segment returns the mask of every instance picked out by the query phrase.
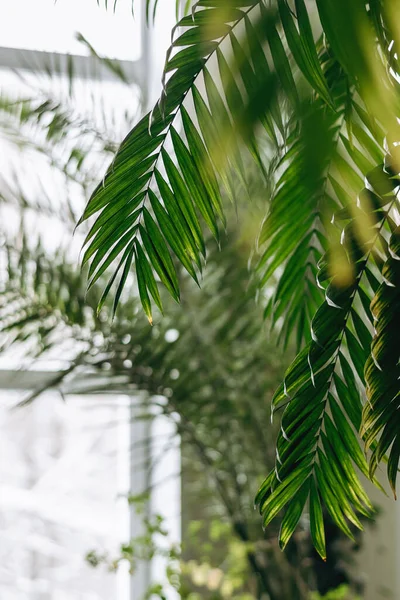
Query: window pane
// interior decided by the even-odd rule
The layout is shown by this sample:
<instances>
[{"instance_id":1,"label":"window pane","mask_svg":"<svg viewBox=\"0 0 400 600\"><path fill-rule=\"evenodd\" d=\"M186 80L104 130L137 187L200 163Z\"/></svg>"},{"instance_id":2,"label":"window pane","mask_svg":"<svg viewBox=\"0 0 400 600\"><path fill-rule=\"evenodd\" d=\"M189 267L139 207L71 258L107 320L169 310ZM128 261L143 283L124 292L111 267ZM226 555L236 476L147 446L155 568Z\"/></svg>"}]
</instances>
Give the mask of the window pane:
<instances>
[{"instance_id":1,"label":"window pane","mask_svg":"<svg viewBox=\"0 0 400 600\"><path fill-rule=\"evenodd\" d=\"M92 550L109 552L111 556L118 555L118 545L128 539L129 519L127 501L119 495L126 494L129 488L129 404L122 398L69 396L67 402L62 402L56 392L49 392L24 409L9 410L21 398L16 391L0 391L0 479L2 483L0 498L0 598L7 600L108 600L116 598L126 600L129 586L128 574L122 570L117 576L102 566L94 570L85 560L85 555Z\"/></svg>"},{"instance_id":2,"label":"window pane","mask_svg":"<svg viewBox=\"0 0 400 600\"><path fill-rule=\"evenodd\" d=\"M135 2L135 17L133 19L130 0L121 0L117 3L115 13L112 9L113 2L109 2L108 10L106 10L103 1L97 4L97 0L57 0L56 4L54 0L14 0L0 2L0 46L64 53L70 53L84 55L88 53L83 45L76 40L76 32L80 33L88 40L98 53L108 57L135 61L140 55L140 1Z\"/></svg>"},{"instance_id":3,"label":"window pane","mask_svg":"<svg viewBox=\"0 0 400 600\"><path fill-rule=\"evenodd\" d=\"M137 85L126 85L118 81L74 78L72 94L69 94L70 82L67 76L57 74L49 77L45 74L27 73L21 78L13 72L0 69L0 96L11 102L23 98L29 100L32 107L39 107L45 99L59 106L57 113L47 112L39 122L35 122L35 115L25 123L21 123L18 115L14 118L0 109L0 191L5 201L0 203L0 223L7 223L7 234L10 238L17 234L21 224L21 199L25 198L32 210L24 208L24 225L30 233L29 238L33 247L36 242L36 234L40 235L45 248L52 251L61 246L69 248L68 256L77 262L85 233L84 226L71 235L87 201L88 195L101 179L113 157L114 151L141 114L140 91ZM60 125L59 134L47 139L47 123L53 119L54 114L65 115L68 122ZM82 161L78 164L68 159L76 149L81 153ZM2 253L0 249L0 270Z\"/></svg>"}]
</instances>

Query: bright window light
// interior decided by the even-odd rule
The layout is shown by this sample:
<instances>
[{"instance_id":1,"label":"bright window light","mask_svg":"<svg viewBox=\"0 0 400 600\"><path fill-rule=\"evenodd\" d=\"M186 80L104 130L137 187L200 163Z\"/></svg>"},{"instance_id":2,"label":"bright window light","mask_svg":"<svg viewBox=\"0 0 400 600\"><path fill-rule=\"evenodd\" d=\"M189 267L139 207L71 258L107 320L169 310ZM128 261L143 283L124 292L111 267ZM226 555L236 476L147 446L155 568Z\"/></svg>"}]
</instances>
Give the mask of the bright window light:
<instances>
[{"instance_id":1,"label":"bright window light","mask_svg":"<svg viewBox=\"0 0 400 600\"><path fill-rule=\"evenodd\" d=\"M140 2L135 2L135 15L132 17L132 6L130 0L121 0L117 2L115 12L113 10L113 2L109 2L107 11L103 2L98 4L96 0L28 0L3 0L0 4L0 46L33 50L84 55L85 47L76 40L76 33L80 33L86 38L99 54L122 60L138 60L141 52L140 17Z\"/></svg>"},{"instance_id":2,"label":"bright window light","mask_svg":"<svg viewBox=\"0 0 400 600\"><path fill-rule=\"evenodd\" d=\"M48 392L25 410L15 411L9 410L19 398L19 393L9 390L0 392L0 456L0 479L2 483L0 497L1 542L0 547L0 599L5 600L127 600L129 591L129 574L121 571L117 576L101 566L94 570L84 558L92 549L101 554L104 550L112 556L118 556L120 544L129 541L129 507L125 498L129 489L130 473L129 451L130 441L129 403L125 397L114 396L111 404L108 396L69 396L66 403L61 401L55 392Z\"/></svg>"}]
</instances>

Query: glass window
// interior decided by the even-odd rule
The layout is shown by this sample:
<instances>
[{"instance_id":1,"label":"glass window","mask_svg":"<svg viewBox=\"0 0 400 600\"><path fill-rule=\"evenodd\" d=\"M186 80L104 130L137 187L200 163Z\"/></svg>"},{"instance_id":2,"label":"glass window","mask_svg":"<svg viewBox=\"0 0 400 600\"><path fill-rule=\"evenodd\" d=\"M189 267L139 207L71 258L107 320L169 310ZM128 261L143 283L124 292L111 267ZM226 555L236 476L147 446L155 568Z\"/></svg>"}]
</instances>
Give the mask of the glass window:
<instances>
[{"instance_id":1,"label":"glass window","mask_svg":"<svg viewBox=\"0 0 400 600\"><path fill-rule=\"evenodd\" d=\"M25 0L3 0L0 4L0 46L6 47L85 55L85 47L76 40L76 33L82 34L99 53L108 57L129 60L136 60L141 56L140 2L135 2L135 19L132 18L132 10L130 1L122 0L116 3L115 13L111 0L107 10L103 1L98 4L96 0Z\"/></svg>"},{"instance_id":2,"label":"glass window","mask_svg":"<svg viewBox=\"0 0 400 600\"><path fill-rule=\"evenodd\" d=\"M29 406L14 411L10 410L30 390L41 387L47 379L46 371L68 366L69 352L76 354L66 338L62 347L62 363L58 364L60 349L33 364L18 344L0 356L0 528L0 598L6 600L122 600L142 597L138 581L146 590L149 580L160 582L165 576L165 564L160 556L151 566L151 573L130 577L125 565L116 576L104 568L92 569L83 559L90 549L116 554L119 544L140 532L142 516L136 518L122 494L143 492L142 482L157 481L157 501L151 500L152 510L164 516L174 544L180 537L180 455L178 446L163 455L159 467L139 474L137 465L148 465L143 458L143 421L132 422L129 399L119 396L90 396L68 395L65 403L57 392L47 392ZM152 72L161 70L169 40L174 0L164 0L156 33L157 49L148 56L150 68L144 72L141 68L128 86L114 78L97 78L89 74L74 77L73 90L66 70L48 75L44 68L35 70L35 50L85 56L85 46L76 40L76 32L82 33L100 56L133 61L141 58L141 0L135 0L135 20L131 13L131 0L119 0L114 14L111 0L106 12L103 0L76 0L0 0L0 45L6 57L17 55L25 58L23 67L17 60L17 73L5 59L0 68L0 97L5 101L22 98L39 106L47 98L60 105L75 125L59 131L59 138L48 141L41 128L29 121L23 126L6 113L0 121L0 193L7 200L0 205L0 221L7 223L8 235L16 234L20 226L20 199L26 197L30 202L24 210L24 224L33 245L38 234L49 253L59 246L67 247L69 257L77 261L82 242L82 231L72 237L72 231L89 192L100 179L114 153L103 151L103 136L96 135L97 130L116 147L143 110L142 102L152 81L158 80L154 93L159 93L160 77ZM71 160L65 171L59 167L77 144L86 157L79 170ZM159 437L169 427L155 426ZM45 113L41 119L51 119L53 115ZM4 266L0 251L0 274ZM152 447L157 457L161 450Z\"/></svg>"},{"instance_id":3,"label":"glass window","mask_svg":"<svg viewBox=\"0 0 400 600\"><path fill-rule=\"evenodd\" d=\"M0 497L1 542L0 547L0 598L10 600L107 600L115 598L126 600L129 592L129 574L121 570L117 576L101 566L94 570L85 559L86 554L92 550L116 553L121 542L125 542L129 535L129 511L127 502L120 494L126 495L129 489L129 447L130 443L129 402L121 397L88 396L68 396L68 402L62 402L57 392L48 392L32 404L19 410L10 410L21 397L21 392L3 390L0 394L0 479L2 483Z\"/></svg>"}]
</instances>

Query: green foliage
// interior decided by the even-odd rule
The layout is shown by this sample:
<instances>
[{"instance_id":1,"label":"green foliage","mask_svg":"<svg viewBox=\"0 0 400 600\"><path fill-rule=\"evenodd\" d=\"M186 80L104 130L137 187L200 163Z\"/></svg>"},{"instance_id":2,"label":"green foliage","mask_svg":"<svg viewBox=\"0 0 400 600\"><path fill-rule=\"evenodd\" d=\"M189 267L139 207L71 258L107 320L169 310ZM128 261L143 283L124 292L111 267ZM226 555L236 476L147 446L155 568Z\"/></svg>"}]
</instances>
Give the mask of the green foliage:
<instances>
[{"instance_id":1,"label":"green foliage","mask_svg":"<svg viewBox=\"0 0 400 600\"><path fill-rule=\"evenodd\" d=\"M398 226L393 232L388 245L388 257L382 269L382 282L376 291L371 307L371 311L374 319L374 336L371 348L371 353L368 357L365 366L366 387L368 400L363 410L363 425L364 437L367 448L373 445L373 450L370 463L370 473L373 477L379 463L390 448L387 470L390 484L395 495L396 481L400 452L399 424L396 410L399 405L400 397L399 385L400 367L398 357L400 346L398 338L394 332L399 331L400 273L400 230ZM379 441L374 445L375 440L380 433Z\"/></svg>"},{"instance_id":2,"label":"green foliage","mask_svg":"<svg viewBox=\"0 0 400 600\"><path fill-rule=\"evenodd\" d=\"M50 257L23 238L9 252L0 308L4 348L29 340L34 357L53 349L68 335L79 344L66 375L95 364L96 372L110 371L109 382L169 398L166 410L181 416L180 433L194 439L203 461L217 472L222 462L206 449L217 446L217 457L230 455L232 471L251 488L256 478L251 464L242 465L242 433L271 471L256 495L264 525L279 529L280 546L289 548L304 509L309 511L311 537L320 556L326 558L324 517L327 513L341 531L350 536L373 511L358 474L373 478L379 461L388 460L389 481L394 489L400 450L397 434L399 347L393 332L398 325L398 174L400 169L398 143L398 37L392 0L317 1L315 11L302 0L201 0L177 23L166 59L162 95L153 110L140 119L121 144L102 181L95 188L79 221L85 236L82 262L89 281L87 297L79 276L62 254ZM273 413L281 415L275 456L263 447L270 431L263 406L247 405L247 399L270 391L262 375L266 362L265 333L252 302L258 294L266 319L278 332L284 348L294 343L299 351L272 399ZM114 147L66 110L61 102L5 101L0 108L17 123L45 125L46 141L39 147L45 156L50 145L63 144L72 126L91 134L103 159ZM217 244L223 247L232 221L229 200L239 207L239 221L251 210L255 197L264 201L258 234L228 253L223 270L215 257ZM90 167L85 169L89 147L73 147L62 172L86 191L94 179ZM202 284L209 302L181 311L169 306L167 297L185 303L191 293L187 277ZM239 537L245 534L234 518L237 507L221 478L216 476L216 486ZM179 341L170 343L166 333L172 329L180 334ZM244 263L250 253L252 278L249 283ZM139 301L152 327L140 320ZM241 436L237 432L236 410L240 415ZM371 449L369 465L362 448ZM249 250L257 236L256 251Z\"/></svg>"},{"instance_id":3,"label":"green foliage","mask_svg":"<svg viewBox=\"0 0 400 600\"><path fill-rule=\"evenodd\" d=\"M346 519L362 529L357 513L369 515L372 507L358 480L356 468L368 476L368 466L357 442L354 431L360 428L362 406L354 383L350 389L354 377L344 352L349 356L358 377L362 380L364 362L370 351L371 338L368 315L363 308L363 298L374 294L369 282L373 282L374 249L385 228L391 231L387 220L396 198L392 192L395 186L383 169L376 169L368 177L369 186L360 193L358 211L370 209L357 219L347 216L341 236L341 243L355 272L346 286L336 276L330 277L326 269L329 264L327 256L320 263L319 282L326 284L325 301L318 310L311 323L312 340L291 365L286 373L284 382L274 395L272 409L277 410L283 405L282 423L277 445L278 463L268 482L268 488L259 494L257 501L264 516L264 525L268 524L278 510L287 504L288 526L280 532L283 547L295 526L306 501L311 478L313 482L313 523L315 544L323 557L322 514L318 506L319 500L323 501L335 523L347 534L351 535ZM361 219L370 224L370 230L362 229L362 241L356 229L357 224ZM358 313L354 308L359 301ZM363 319L359 316L362 309Z\"/></svg>"},{"instance_id":4,"label":"green foliage","mask_svg":"<svg viewBox=\"0 0 400 600\"><path fill-rule=\"evenodd\" d=\"M329 592L325 595L321 596L317 593L312 593L309 600L360 600L360 596L355 596L351 590L347 585L343 585L338 588Z\"/></svg>"},{"instance_id":5,"label":"green foliage","mask_svg":"<svg viewBox=\"0 0 400 600\"><path fill-rule=\"evenodd\" d=\"M310 507L312 539L320 555L325 558L323 506L340 529L352 538L350 524L362 529L360 518L374 512L357 473L373 478L378 463L388 455L388 474L393 489L400 455L395 414L398 405L400 349L394 332L398 324L398 175L400 168L397 119L399 110L398 39L393 1L318 1L314 11L302 0L268 2L261 0L201 0L175 27L165 66L162 95L153 110L136 125L122 143L103 181L94 191L79 223L96 216L85 242L84 264L89 263L90 285L122 254L121 266L131 260L130 246L137 248L135 265L143 308L151 321L151 290L157 277L178 303L181 295L178 264L197 282L205 265L207 231L219 242L226 219L225 197L237 198L250 190L245 165L250 156L265 183L266 212L258 239L258 255L252 265L265 302L265 314L279 330L284 345L295 338L299 352L272 400L273 412L281 412L275 467L262 485L256 499L266 526L285 509L280 535L281 548L287 545L306 506ZM372 450L369 467L359 442ZM123 274L117 288L117 301L124 283Z\"/></svg>"},{"instance_id":6,"label":"green foliage","mask_svg":"<svg viewBox=\"0 0 400 600\"><path fill-rule=\"evenodd\" d=\"M277 40L273 14L260 8L259 2L253 2L244 10L221 5L209 10L203 9L183 19L179 26L186 28L183 33L174 37L173 45L167 56L165 73L174 72L164 85L164 90L159 102L152 112L145 116L124 140L103 181L93 193L80 222L84 221L100 211L85 241L86 247L83 264L90 261L91 284L95 282L102 272L99 262L107 252L109 257L120 254L134 240L147 255L150 265L175 299L179 300L176 271L167 248L167 243L183 266L195 280L202 269L202 259L205 255L205 246L201 226L201 220L218 241L225 220L217 177L224 154L241 127L247 129L263 108L246 104L225 58L219 47L225 39L240 58L242 81L248 96L252 98L252 90L262 91L248 56L244 54L234 32L241 25L247 24L246 39L256 45L261 61L267 63L261 46L265 39L256 37L267 28L271 33L271 44L276 46ZM213 54L217 57L221 81L232 115L228 114L219 91L205 64ZM201 134L183 104L190 91ZM259 162L259 152L253 135L246 132L246 143ZM140 277L143 282L143 290L150 290L152 275L150 269L147 276L139 266ZM209 108L199 90L197 77L203 73ZM242 158L237 154L230 159L244 178ZM175 122L177 115L181 117L187 143L179 134ZM258 21L256 36L248 14L255 9ZM231 192L237 184L228 172L223 178ZM170 139L178 163L172 161L166 149ZM148 294L141 295L145 311L149 312ZM276 60L280 64L282 57L280 42ZM128 174L133 167L136 171L133 183ZM152 207L155 219L149 212L147 207ZM274 86L274 78L271 74L271 90ZM122 210L125 220L121 225ZM101 250L98 242L101 238Z\"/></svg>"},{"instance_id":7,"label":"green foliage","mask_svg":"<svg viewBox=\"0 0 400 600\"><path fill-rule=\"evenodd\" d=\"M111 572L116 572L122 563L128 563L130 574L134 574L141 562L148 563L156 556L162 556L166 561L166 573L170 584L179 589L180 579L180 571L179 566L180 550L175 544L167 548L161 547L159 539L165 537L167 533L164 527L164 519L159 515L155 515L150 518L144 518L142 523L143 531L141 535L131 539L128 543L122 543L119 549L115 556L111 556L107 553L100 553L95 550L90 550L86 555L85 560L93 568L101 567L106 568ZM153 583L146 592L142 600L148 600L156 598L160 598L160 600L166 600L167 594L162 584ZM138 505L140 511L140 501Z\"/></svg>"},{"instance_id":8,"label":"green foliage","mask_svg":"<svg viewBox=\"0 0 400 600\"><path fill-rule=\"evenodd\" d=\"M72 341L69 357L70 367L58 375L56 385L66 394L70 385L75 391L131 390L142 395L143 401L137 408L136 418L149 418L155 412L169 416L181 437L183 478L186 501L183 507L193 506L196 521L192 522L192 513L185 518L184 556L180 559L175 548L161 548L156 538L165 526L157 517L147 518L145 508L149 491L126 499L144 518L146 533L123 545L115 555L91 551L87 558L94 564L115 570L122 561L135 569L138 562L160 553L174 564L175 559L182 561L180 590L190 599L195 588L203 599L208 592L221 599L244 596L255 598L270 585L274 590L271 600L307 599L309 570L300 565L298 557L309 554L309 541L304 525L288 547L294 558L281 554L275 540L279 529L279 522L266 534L262 533L253 505L253 490L260 480L266 464L271 468L274 461L273 428L263 424L269 408L269 397L280 373L282 360L272 343L266 338L261 309L255 303L243 251L248 245L245 235L245 213L240 213L243 231L235 241L225 242L222 253L216 248L208 257L209 268L200 291L186 276L180 281L185 291L186 311L169 303L164 318L158 315L152 328L142 316L136 291L122 299L119 313L111 323L112 303L107 302L97 316L96 302L99 289L95 286L85 299L84 281L75 265L70 265L63 254L53 257L26 247L10 249L10 265L19 263L19 269L11 269L1 296L0 318L3 339L16 350L29 341L29 352L35 357L58 356L68 342ZM217 587L210 590L198 582L208 580ZM41 390L36 390L23 401L31 403Z\"/></svg>"}]
</instances>

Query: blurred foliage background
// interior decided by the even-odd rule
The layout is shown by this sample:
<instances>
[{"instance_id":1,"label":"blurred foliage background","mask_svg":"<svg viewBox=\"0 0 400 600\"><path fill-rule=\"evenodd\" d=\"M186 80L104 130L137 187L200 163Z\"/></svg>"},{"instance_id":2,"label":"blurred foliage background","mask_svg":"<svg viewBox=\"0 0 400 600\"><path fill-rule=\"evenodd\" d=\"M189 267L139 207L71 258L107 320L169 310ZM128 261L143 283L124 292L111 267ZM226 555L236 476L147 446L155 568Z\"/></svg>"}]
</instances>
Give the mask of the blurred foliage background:
<instances>
[{"instance_id":1,"label":"blurred foliage background","mask_svg":"<svg viewBox=\"0 0 400 600\"><path fill-rule=\"evenodd\" d=\"M2 215L14 215L2 225L0 320L2 353L18 352L24 362L62 358L64 367L51 384L62 389L65 382L82 385L81 392L128 390L140 398L136 418L149 419L160 413L171 419L182 444L182 548L159 549L154 537L163 535L163 524L156 514L145 521L146 534L123 545L120 556L100 555L97 549L88 549L87 560L96 567L117 568L120 561L128 561L134 570L137 561L151 559L158 551L168 554L170 581L187 600L259 599L280 600L356 600L364 584L352 574L351 561L359 543L348 542L327 517L328 563L324 563L312 548L307 512L283 554L278 546L279 519L263 533L258 515L254 510L254 493L266 472L275 467L277 425L270 424L271 399L287 365L308 334L307 323L322 294L309 287L307 310L301 308L302 292L294 297L296 322L300 322L298 337L289 335L294 324L282 319L285 307L271 294L282 271L271 269L266 293L257 292L264 274L261 269L250 274L247 263L259 223L265 213L271 182L247 156L244 163L248 196L238 197L226 212L229 235L221 234L219 244L207 233L207 267L200 290L175 258L174 262L184 305L179 307L160 289L165 315L153 308L151 328L140 307L150 302L147 290L141 290L128 265L122 269L122 284L117 285L116 302L102 294L117 278L107 279L104 267L90 290L86 291L87 264L81 272L78 255L70 240L88 194L99 181L120 140L141 114L140 102L133 100L134 110L122 110L102 97L101 83L94 94L83 91L71 72L63 83L50 75L23 82L23 94L3 88L0 100L0 126L4 137L13 149L11 175L2 178L0 192ZM285 171L287 145L279 146L272 160L270 142L257 141L260 151ZM118 63L106 61L127 98L135 97ZM57 191L56 202L47 185L41 185L43 164ZM304 133L316 130L315 115L312 120L303 105ZM56 222L61 224L63 235L49 243L48 230ZM295 177L302 173L299 147L295 142L287 152L299 160ZM296 129L296 113L287 120L289 142ZM341 70L327 59L327 74L333 77ZM31 403L48 385L28 395L21 404ZM165 597L164 589L155 587L149 591L149 597ZM128 499L139 509L150 490L143 490L143 498ZM84 225L76 244L77 249L89 228ZM85 95L87 108L83 111L76 97ZM301 192L316 183L303 179ZM382 154L370 138L371 153ZM315 276L317 261L312 257L310 269ZM315 162L319 144L313 154L305 158ZM27 172L29 163L34 167L27 184ZM342 100L343 87L334 90ZM316 215L319 224L325 215ZM276 255L271 251L266 260Z\"/></svg>"},{"instance_id":2,"label":"blurred foliage background","mask_svg":"<svg viewBox=\"0 0 400 600\"><path fill-rule=\"evenodd\" d=\"M310 600L310 590L326 591L344 582L358 588L360 584L342 564L349 558L347 545L333 528L329 564L325 565L312 550L306 517L284 555L276 542L279 525L263 534L252 499L265 469L274 466L276 428L269 423L270 397L279 380L287 357L295 351L290 345L286 352L276 350L276 334L270 332L270 323L263 319L264 302L255 300L256 281L248 271L246 259L252 244L254 225L262 210L260 181L254 173L252 206L239 205L230 213L231 234L221 240L221 251L214 242L209 252L207 274L200 289L182 272L180 284L185 291L183 310L165 296L165 315L155 314L153 328L142 314L137 289L129 274L116 318L111 319L112 303L108 299L98 314L97 302L102 280L86 295L85 278L67 242L75 221L74 204L84 197L94 178L94 148L99 169L106 154L114 151L113 119L105 109L101 127L87 116L76 117L73 96L55 100L49 91L40 90L37 95L9 98L3 93L0 122L12 144L18 144L21 166L27 152L47 155L51 176L65 178L59 206L48 196L23 193L24 177L18 163L14 163L16 177L2 185L2 209L11 209L20 217L15 236L3 227L2 276L0 304L1 346L4 354L17 351L28 361L62 358L67 365L52 383L62 390L64 383L82 385L82 374L89 374L81 392L129 390L140 397L137 418L151 418L162 412L174 422L176 434L180 436L182 456L182 548L159 549L154 537L163 534L163 524L156 514L150 521L143 512L146 533L121 547L121 556L105 556L96 549L88 550L87 560L93 565L116 569L121 561L129 561L133 570L139 560L149 560L159 552L168 554L170 581L178 587L182 598L239 599ZM32 233L32 223L43 214L61 221L67 232L66 245L48 244L46 229ZM143 497L128 500L143 511L148 490L143 490ZM49 385L30 393L21 404L29 404ZM153 585L148 597L164 597L165 590ZM70 190L69 179L73 179L75 193Z\"/></svg>"}]
</instances>

